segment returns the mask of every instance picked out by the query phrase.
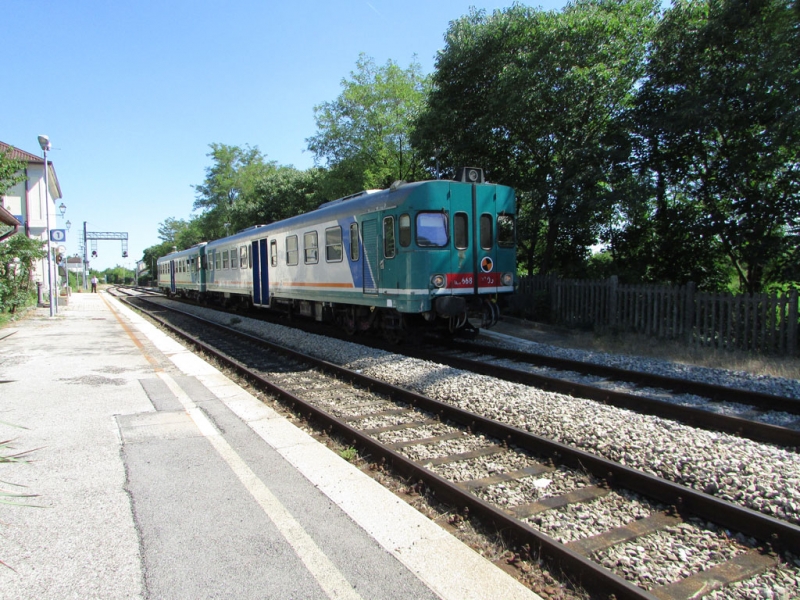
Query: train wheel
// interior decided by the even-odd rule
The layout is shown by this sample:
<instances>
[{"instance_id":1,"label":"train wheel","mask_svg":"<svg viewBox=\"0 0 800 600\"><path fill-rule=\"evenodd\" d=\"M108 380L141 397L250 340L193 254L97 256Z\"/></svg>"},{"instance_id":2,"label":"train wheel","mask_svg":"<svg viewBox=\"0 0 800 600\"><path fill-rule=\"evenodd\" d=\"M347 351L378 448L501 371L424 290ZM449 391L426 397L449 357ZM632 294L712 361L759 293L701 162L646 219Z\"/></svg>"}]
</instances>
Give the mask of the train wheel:
<instances>
[{"instance_id":1,"label":"train wheel","mask_svg":"<svg viewBox=\"0 0 800 600\"><path fill-rule=\"evenodd\" d=\"M357 327L355 311L354 307L350 307L340 313L340 324L347 335L353 335L357 332Z\"/></svg>"},{"instance_id":2,"label":"train wheel","mask_svg":"<svg viewBox=\"0 0 800 600\"><path fill-rule=\"evenodd\" d=\"M490 328L495 325L496 325L500 317L500 310L496 303L486 299L484 299L483 304L482 327L486 328Z\"/></svg>"},{"instance_id":3,"label":"train wheel","mask_svg":"<svg viewBox=\"0 0 800 600\"><path fill-rule=\"evenodd\" d=\"M382 330L384 338L391 344L399 344L405 339L407 332L405 319L403 315L399 313L393 313L389 314L385 314L382 323Z\"/></svg>"}]
</instances>

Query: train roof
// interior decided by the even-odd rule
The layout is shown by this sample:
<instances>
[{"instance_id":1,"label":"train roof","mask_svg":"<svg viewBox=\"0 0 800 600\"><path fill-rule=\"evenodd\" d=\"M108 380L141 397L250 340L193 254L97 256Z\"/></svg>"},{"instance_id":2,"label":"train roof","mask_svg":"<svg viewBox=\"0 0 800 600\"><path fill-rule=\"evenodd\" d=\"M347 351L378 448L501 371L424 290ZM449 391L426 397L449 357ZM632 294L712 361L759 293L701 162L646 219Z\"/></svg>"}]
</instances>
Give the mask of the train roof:
<instances>
[{"instance_id":1,"label":"train roof","mask_svg":"<svg viewBox=\"0 0 800 600\"><path fill-rule=\"evenodd\" d=\"M206 246L208 242L201 242L189 248L172 252L166 255L159 258L158 261L165 260L170 260L184 256L190 256L196 253L198 253L200 248Z\"/></svg>"},{"instance_id":2,"label":"train roof","mask_svg":"<svg viewBox=\"0 0 800 600\"><path fill-rule=\"evenodd\" d=\"M470 181L465 176L460 180L429 180L409 183L397 182L387 189L379 190L368 190L323 203L315 210L283 220L264 225L256 225L229 236L208 242L209 248L232 244L251 239L254 232L272 234L322 221L336 220L350 216L390 209L402 204L416 191L423 187L440 186L448 187L454 184L469 185L473 183L495 186L499 184L485 182L482 171L478 169L471 170L480 172L479 179ZM186 249L176 254L186 253ZM176 252L167 256L174 257Z\"/></svg>"}]
</instances>

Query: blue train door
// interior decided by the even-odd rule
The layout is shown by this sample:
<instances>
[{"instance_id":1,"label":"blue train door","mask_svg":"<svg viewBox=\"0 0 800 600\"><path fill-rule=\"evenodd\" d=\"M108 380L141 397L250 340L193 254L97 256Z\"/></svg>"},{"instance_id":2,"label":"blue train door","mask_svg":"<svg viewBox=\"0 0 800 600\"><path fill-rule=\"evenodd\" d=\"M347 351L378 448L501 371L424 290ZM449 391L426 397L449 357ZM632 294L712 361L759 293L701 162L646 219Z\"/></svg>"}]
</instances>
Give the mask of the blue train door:
<instances>
[{"instance_id":1,"label":"blue train door","mask_svg":"<svg viewBox=\"0 0 800 600\"><path fill-rule=\"evenodd\" d=\"M267 238L255 240L251 243L251 254L253 262L252 267L253 289L253 304L257 306L269 306L269 300L268 271L267 248Z\"/></svg>"},{"instance_id":2,"label":"blue train door","mask_svg":"<svg viewBox=\"0 0 800 600\"><path fill-rule=\"evenodd\" d=\"M362 235L364 259L363 264L363 292L366 294L378 294L380 270L379 265L380 257L379 248L378 227L376 219L370 219L364 221L362 225Z\"/></svg>"},{"instance_id":3,"label":"blue train door","mask_svg":"<svg viewBox=\"0 0 800 600\"><path fill-rule=\"evenodd\" d=\"M176 292L176 284L175 265L175 261L171 259L169 263L170 267L170 292L174 295Z\"/></svg>"}]
</instances>

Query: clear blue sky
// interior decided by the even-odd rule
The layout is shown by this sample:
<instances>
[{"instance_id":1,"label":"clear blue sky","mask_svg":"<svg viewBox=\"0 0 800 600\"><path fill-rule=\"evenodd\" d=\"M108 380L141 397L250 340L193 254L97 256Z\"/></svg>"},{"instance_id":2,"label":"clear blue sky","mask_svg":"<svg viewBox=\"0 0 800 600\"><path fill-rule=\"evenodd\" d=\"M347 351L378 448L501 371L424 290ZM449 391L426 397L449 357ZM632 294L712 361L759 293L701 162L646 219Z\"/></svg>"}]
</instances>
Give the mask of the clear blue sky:
<instances>
[{"instance_id":1,"label":"clear blue sky","mask_svg":"<svg viewBox=\"0 0 800 600\"><path fill-rule=\"evenodd\" d=\"M69 219L72 224L67 243L69 255L76 254L84 220L92 232L128 232L129 258L122 258L120 241L101 241L92 268L103 269L121 265L132 268L145 248L158 243L157 226L169 217L190 218L195 194L192 186L203 183L210 143L256 146L271 160L305 170L314 163L304 141L315 133L313 107L339 96L342 79L348 78L361 51L383 66L390 59L407 68L415 54L425 73L431 72L449 22L469 12L470 5L490 12L513 3L484 0L301 0L277 2L272 0L1 0L4 57L0 69L4 89L0 97L0 141L41 156L36 135L48 134L54 147L48 157L54 162L67 211L59 226ZM531 5L560 10L564 0L549 0Z\"/></svg>"}]
</instances>

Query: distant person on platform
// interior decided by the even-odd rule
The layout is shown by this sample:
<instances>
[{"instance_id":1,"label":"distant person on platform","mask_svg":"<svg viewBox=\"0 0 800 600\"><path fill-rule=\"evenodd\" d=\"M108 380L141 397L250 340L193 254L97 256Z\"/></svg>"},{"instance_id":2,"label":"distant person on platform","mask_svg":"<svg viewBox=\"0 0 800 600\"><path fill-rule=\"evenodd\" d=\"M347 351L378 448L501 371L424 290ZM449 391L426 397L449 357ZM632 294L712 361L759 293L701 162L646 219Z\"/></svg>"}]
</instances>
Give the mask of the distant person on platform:
<instances>
[{"instance_id":1,"label":"distant person on platform","mask_svg":"<svg viewBox=\"0 0 800 600\"><path fill-rule=\"evenodd\" d=\"M91 280L92 293L96 293L97 291L97 286L98 280L96 276L93 276Z\"/></svg>"}]
</instances>

